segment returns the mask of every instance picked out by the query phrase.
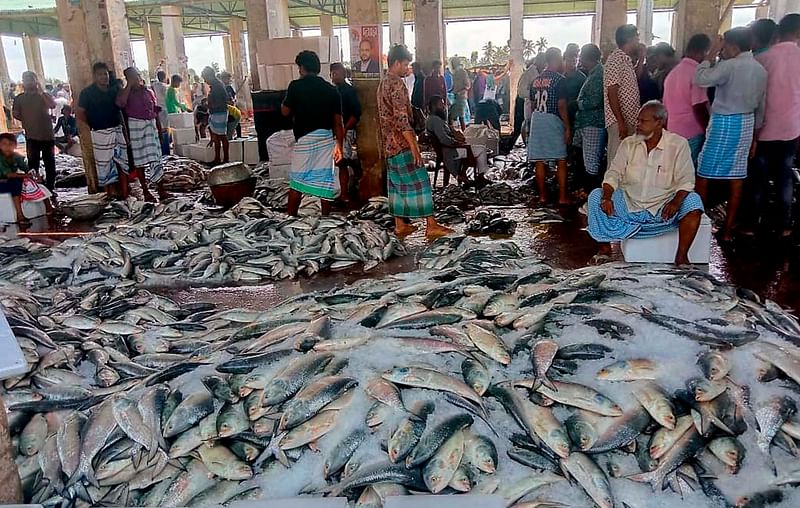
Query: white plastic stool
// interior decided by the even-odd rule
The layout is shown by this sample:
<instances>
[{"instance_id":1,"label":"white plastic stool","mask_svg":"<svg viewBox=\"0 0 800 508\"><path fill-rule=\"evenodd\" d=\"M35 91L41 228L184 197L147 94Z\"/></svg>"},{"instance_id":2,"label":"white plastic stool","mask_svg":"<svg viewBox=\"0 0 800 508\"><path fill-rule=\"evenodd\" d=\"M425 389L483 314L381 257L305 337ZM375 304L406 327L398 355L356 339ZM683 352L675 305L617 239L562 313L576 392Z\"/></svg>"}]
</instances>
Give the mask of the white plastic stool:
<instances>
[{"instance_id":1,"label":"white plastic stool","mask_svg":"<svg viewBox=\"0 0 800 508\"><path fill-rule=\"evenodd\" d=\"M676 229L660 236L642 239L636 238L621 241L621 248L625 262L642 263L670 263L674 261L678 243L678 230ZM703 213L697 234L688 254L689 262L695 264L708 264L710 259L711 223L709 218Z\"/></svg>"},{"instance_id":2,"label":"white plastic stool","mask_svg":"<svg viewBox=\"0 0 800 508\"><path fill-rule=\"evenodd\" d=\"M17 221L13 200L10 194L6 193L0 193L0 223L13 223ZM28 219L32 219L44 216L46 213L46 208L43 201L23 201L22 206L23 212Z\"/></svg>"}]
</instances>

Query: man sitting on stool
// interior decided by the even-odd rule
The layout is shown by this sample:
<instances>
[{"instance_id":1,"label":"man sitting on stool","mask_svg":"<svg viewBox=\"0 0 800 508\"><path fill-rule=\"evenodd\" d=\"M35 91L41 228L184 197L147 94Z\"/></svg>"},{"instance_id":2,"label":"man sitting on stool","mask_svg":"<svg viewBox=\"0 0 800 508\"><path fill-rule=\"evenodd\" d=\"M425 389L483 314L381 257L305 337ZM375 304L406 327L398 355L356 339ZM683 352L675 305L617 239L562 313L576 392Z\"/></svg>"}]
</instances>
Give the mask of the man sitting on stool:
<instances>
[{"instance_id":1,"label":"man sitting on stool","mask_svg":"<svg viewBox=\"0 0 800 508\"><path fill-rule=\"evenodd\" d=\"M660 101L650 101L642 106L638 115L637 135L624 139L604 178L602 188L593 190L588 199L588 233L601 245L595 262L609 261L611 252L610 242L631 238L646 238L661 235L677 227L679 231L679 243L675 257L676 265L689 264L688 253L698 230L703 208L699 195L694 192L695 172L688 143L685 139L664 129L667 118L666 110Z\"/></svg>"},{"instance_id":2,"label":"man sitting on stool","mask_svg":"<svg viewBox=\"0 0 800 508\"><path fill-rule=\"evenodd\" d=\"M444 98L435 94L429 100L428 109L430 113L426 121L426 129L430 136L435 137L441 147L443 162L446 171L444 180L446 186L449 181L449 174L455 176L462 185L467 182L466 173L467 167L472 166L476 167L475 186L481 187L488 183L484 175L488 169L488 161L485 147L480 145L468 145L462 133L452 130L447 120Z\"/></svg>"}]
</instances>

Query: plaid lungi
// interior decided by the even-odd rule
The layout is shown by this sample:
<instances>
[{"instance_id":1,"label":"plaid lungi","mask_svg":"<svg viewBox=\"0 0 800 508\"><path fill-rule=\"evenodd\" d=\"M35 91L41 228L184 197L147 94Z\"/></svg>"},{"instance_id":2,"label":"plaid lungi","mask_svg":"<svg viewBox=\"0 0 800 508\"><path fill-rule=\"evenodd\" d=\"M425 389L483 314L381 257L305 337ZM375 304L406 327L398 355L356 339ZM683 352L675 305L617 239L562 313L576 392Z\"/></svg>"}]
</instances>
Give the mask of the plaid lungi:
<instances>
[{"instance_id":1,"label":"plaid lungi","mask_svg":"<svg viewBox=\"0 0 800 508\"><path fill-rule=\"evenodd\" d=\"M698 159L700 153L704 144L705 140L705 134L701 134L688 139L693 164L697 167Z\"/></svg>"},{"instance_id":2,"label":"plaid lungi","mask_svg":"<svg viewBox=\"0 0 800 508\"><path fill-rule=\"evenodd\" d=\"M698 159L697 175L701 177L711 179L741 179L746 178L749 152L752 141L754 128L754 113L726 115L712 113L706 136L706 140Z\"/></svg>"},{"instance_id":3,"label":"plaid lungi","mask_svg":"<svg viewBox=\"0 0 800 508\"><path fill-rule=\"evenodd\" d=\"M600 173L601 163L606 147L607 137L605 128L588 126L580 129L575 133L574 145L582 147L584 165L586 172L592 175L597 175Z\"/></svg>"},{"instance_id":4,"label":"plaid lungi","mask_svg":"<svg viewBox=\"0 0 800 508\"><path fill-rule=\"evenodd\" d=\"M528 147L528 161L542 161L561 160L566 159L567 155L564 137L564 125L560 117L552 114L540 112L534 112L531 117Z\"/></svg>"},{"instance_id":5,"label":"plaid lungi","mask_svg":"<svg viewBox=\"0 0 800 508\"><path fill-rule=\"evenodd\" d=\"M118 167L125 171L128 169L127 148L122 126L117 126L111 128L91 131L91 136L95 161L98 175L98 183L101 187L116 183L119 179Z\"/></svg>"},{"instance_id":6,"label":"plaid lungi","mask_svg":"<svg viewBox=\"0 0 800 508\"><path fill-rule=\"evenodd\" d=\"M345 132L343 143L342 155L343 159L358 159L356 148L356 129L350 129Z\"/></svg>"},{"instance_id":7,"label":"plaid lungi","mask_svg":"<svg viewBox=\"0 0 800 508\"><path fill-rule=\"evenodd\" d=\"M324 129L318 129L298 139L292 153L290 175L290 188L302 193L316 196L322 199L332 200L338 196L340 191L338 173L333 157L335 146L335 141L332 131Z\"/></svg>"},{"instance_id":8,"label":"plaid lungi","mask_svg":"<svg viewBox=\"0 0 800 508\"><path fill-rule=\"evenodd\" d=\"M677 228L680 220L693 211L698 210L703 211L704 207L700 196L694 192L690 192L683 201L677 213L669 220L662 219L660 208L655 215L647 210L632 212L628 210L627 204L622 189L616 189L611 197L614 207L614 215L609 217L600 207L603 189L594 189L589 196L587 206L588 225L586 230L594 240L600 242L611 242L634 237L639 238L648 238L661 235Z\"/></svg>"},{"instance_id":9,"label":"plaid lungi","mask_svg":"<svg viewBox=\"0 0 800 508\"><path fill-rule=\"evenodd\" d=\"M163 170L161 144L159 138L155 119L149 120L143 120L135 118L128 118L129 136L134 162L135 168L146 168L149 180L153 183L157 183L163 178Z\"/></svg>"},{"instance_id":10,"label":"plaid lungi","mask_svg":"<svg viewBox=\"0 0 800 508\"><path fill-rule=\"evenodd\" d=\"M212 113L209 116L208 125L209 129L213 134L221 136L227 136L228 112L227 110L222 112Z\"/></svg>"},{"instance_id":11,"label":"plaid lungi","mask_svg":"<svg viewBox=\"0 0 800 508\"><path fill-rule=\"evenodd\" d=\"M414 161L414 157L410 151L404 151L387 159L387 168L389 211L393 216L413 218L427 217L433 214L432 192L427 171L424 167L417 167Z\"/></svg>"}]
</instances>

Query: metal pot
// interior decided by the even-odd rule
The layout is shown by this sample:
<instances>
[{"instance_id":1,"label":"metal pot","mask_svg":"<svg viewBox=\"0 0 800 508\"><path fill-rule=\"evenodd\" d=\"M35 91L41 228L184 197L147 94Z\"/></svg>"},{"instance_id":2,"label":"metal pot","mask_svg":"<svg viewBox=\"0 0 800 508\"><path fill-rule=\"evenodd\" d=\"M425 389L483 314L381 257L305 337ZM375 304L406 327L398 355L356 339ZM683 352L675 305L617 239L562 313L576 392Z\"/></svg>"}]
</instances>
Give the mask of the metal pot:
<instances>
[{"instance_id":1,"label":"metal pot","mask_svg":"<svg viewBox=\"0 0 800 508\"><path fill-rule=\"evenodd\" d=\"M244 164L240 162L233 162L221 165L213 168L209 175L207 180L209 185L213 188L215 186L241 182L249 179L253 177L251 170Z\"/></svg>"},{"instance_id":2,"label":"metal pot","mask_svg":"<svg viewBox=\"0 0 800 508\"><path fill-rule=\"evenodd\" d=\"M238 204L240 200L246 197L252 196L256 186L257 178L251 177L242 181L216 185L210 187L216 203L223 207L228 208Z\"/></svg>"}]
</instances>

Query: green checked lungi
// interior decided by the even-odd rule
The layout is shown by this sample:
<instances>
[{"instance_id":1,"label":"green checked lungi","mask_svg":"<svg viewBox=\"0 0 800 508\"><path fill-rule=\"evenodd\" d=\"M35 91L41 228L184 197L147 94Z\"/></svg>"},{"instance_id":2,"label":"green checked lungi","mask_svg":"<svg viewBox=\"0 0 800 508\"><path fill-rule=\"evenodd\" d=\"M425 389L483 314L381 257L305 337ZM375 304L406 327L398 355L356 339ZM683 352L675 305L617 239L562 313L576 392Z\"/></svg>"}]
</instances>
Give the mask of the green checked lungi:
<instances>
[{"instance_id":1,"label":"green checked lungi","mask_svg":"<svg viewBox=\"0 0 800 508\"><path fill-rule=\"evenodd\" d=\"M407 150L387 159L389 212L394 216L413 218L427 217L433 214L432 192L427 171L424 167L416 167L412 153Z\"/></svg>"}]
</instances>

